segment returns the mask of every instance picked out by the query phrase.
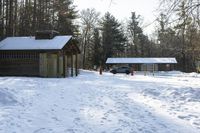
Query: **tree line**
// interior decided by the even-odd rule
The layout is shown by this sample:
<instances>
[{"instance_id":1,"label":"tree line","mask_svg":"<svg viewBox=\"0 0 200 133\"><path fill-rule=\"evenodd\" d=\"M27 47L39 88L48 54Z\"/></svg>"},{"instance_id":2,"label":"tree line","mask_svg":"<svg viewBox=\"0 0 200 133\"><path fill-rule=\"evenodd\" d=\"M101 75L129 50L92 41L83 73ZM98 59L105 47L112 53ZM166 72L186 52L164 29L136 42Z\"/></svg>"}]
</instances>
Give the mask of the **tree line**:
<instances>
[{"instance_id":1,"label":"tree line","mask_svg":"<svg viewBox=\"0 0 200 133\"><path fill-rule=\"evenodd\" d=\"M200 1L198 0L160 0L160 14L158 18L159 26L157 30L157 36L158 44L161 46L160 55L165 56L175 56L177 59L179 63L178 64L179 69L186 72L195 71L197 65L197 61L200 61L200 7Z\"/></svg>"},{"instance_id":2,"label":"tree line","mask_svg":"<svg viewBox=\"0 0 200 133\"><path fill-rule=\"evenodd\" d=\"M147 35L144 34L143 30L140 25L140 19L141 21L140 15L137 15L134 11L130 15L130 19L125 23L120 23L113 15L108 12L102 16L94 9L86 9L80 12L81 22L81 31L80 40L82 52L83 68L90 69L96 66L105 65L106 59L109 57L151 57L156 56L156 46L153 41L150 40Z\"/></svg>"},{"instance_id":3,"label":"tree line","mask_svg":"<svg viewBox=\"0 0 200 133\"><path fill-rule=\"evenodd\" d=\"M86 69L93 69L94 66L99 67L100 65L104 66L105 62L108 57L176 57L179 63L178 64L177 69L187 72L192 71L196 71L196 62L200 60L200 23L199 0L160 0L159 14L157 18L157 28L155 28L154 36L150 38L143 32L141 16L134 12L130 13L130 17L127 21L121 22L115 18L112 14L108 12L102 15L94 9L85 9L81 11L78 11L73 3L73 0L0 0L0 40L10 36L34 36L36 30L54 30L59 31L61 35L74 35L81 50L81 66Z\"/></svg>"},{"instance_id":4,"label":"tree line","mask_svg":"<svg viewBox=\"0 0 200 133\"><path fill-rule=\"evenodd\" d=\"M0 35L1 39L2 39L8 36L21 36L34 35L36 30L56 30L60 32L62 34L73 34L76 30L77 32L77 27L73 24L73 20L78 17L76 16L77 12L71 0L0 0Z\"/></svg>"}]
</instances>

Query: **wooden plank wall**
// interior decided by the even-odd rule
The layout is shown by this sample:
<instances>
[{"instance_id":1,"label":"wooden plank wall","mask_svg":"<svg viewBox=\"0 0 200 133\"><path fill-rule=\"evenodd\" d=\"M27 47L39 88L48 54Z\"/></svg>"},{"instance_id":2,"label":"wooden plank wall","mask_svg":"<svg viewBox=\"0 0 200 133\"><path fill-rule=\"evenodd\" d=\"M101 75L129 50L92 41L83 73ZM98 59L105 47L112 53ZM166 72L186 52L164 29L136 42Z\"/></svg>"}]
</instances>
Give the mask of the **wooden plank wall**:
<instances>
[{"instance_id":1,"label":"wooden plank wall","mask_svg":"<svg viewBox=\"0 0 200 133\"><path fill-rule=\"evenodd\" d=\"M0 75L3 76L39 76L39 53L35 52L31 52L13 51L0 51Z\"/></svg>"}]
</instances>

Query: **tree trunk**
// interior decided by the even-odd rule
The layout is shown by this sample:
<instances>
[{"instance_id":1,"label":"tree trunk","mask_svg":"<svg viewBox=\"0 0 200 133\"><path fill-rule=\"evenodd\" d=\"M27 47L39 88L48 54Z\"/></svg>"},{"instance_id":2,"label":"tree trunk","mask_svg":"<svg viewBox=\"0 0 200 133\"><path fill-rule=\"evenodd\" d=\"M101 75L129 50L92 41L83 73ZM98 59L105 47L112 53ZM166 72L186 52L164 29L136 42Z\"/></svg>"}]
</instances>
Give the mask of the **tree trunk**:
<instances>
[{"instance_id":1,"label":"tree trunk","mask_svg":"<svg viewBox=\"0 0 200 133\"><path fill-rule=\"evenodd\" d=\"M36 15L37 10L36 12L37 8L36 5L37 7L36 3L37 5L36 0L34 0L33 14L33 20L32 24L33 28L32 26L33 30L34 33L36 30L36 17L37 13Z\"/></svg>"},{"instance_id":2,"label":"tree trunk","mask_svg":"<svg viewBox=\"0 0 200 133\"><path fill-rule=\"evenodd\" d=\"M86 32L84 38L83 52L83 69L85 69L85 65L86 53L87 39L88 29L86 29Z\"/></svg>"},{"instance_id":3,"label":"tree trunk","mask_svg":"<svg viewBox=\"0 0 200 133\"><path fill-rule=\"evenodd\" d=\"M13 0L10 0L9 7L10 7L9 10L9 21L8 32L9 30L8 34L9 36L13 36Z\"/></svg>"}]
</instances>

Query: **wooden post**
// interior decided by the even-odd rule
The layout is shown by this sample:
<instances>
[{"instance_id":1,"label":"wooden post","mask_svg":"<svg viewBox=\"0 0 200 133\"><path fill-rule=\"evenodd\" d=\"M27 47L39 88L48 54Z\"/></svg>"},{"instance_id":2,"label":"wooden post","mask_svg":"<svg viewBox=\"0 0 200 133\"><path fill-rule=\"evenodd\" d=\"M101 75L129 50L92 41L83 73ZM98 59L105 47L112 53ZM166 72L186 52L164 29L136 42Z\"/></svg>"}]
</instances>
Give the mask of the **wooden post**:
<instances>
[{"instance_id":1,"label":"wooden post","mask_svg":"<svg viewBox=\"0 0 200 133\"><path fill-rule=\"evenodd\" d=\"M73 77L73 54L71 54L71 77Z\"/></svg>"},{"instance_id":2,"label":"wooden post","mask_svg":"<svg viewBox=\"0 0 200 133\"><path fill-rule=\"evenodd\" d=\"M154 75L154 63L153 65L153 77Z\"/></svg>"},{"instance_id":3,"label":"wooden post","mask_svg":"<svg viewBox=\"0 0 200 133\"><path fill-rule=\"evenodd\" d=\"M76 60L75 64L76 74L77 77L78 75L78 56L76 52L76 57L75 62Z\"/></svg>"},{"instance_id":4,"label":"wooden post","mask_svg":"<svg viewBox=\"0 0 200 133\"><path fill-rule=\"evenodd\" d=\"M174 70L174 64L170 64L170 71Z\"/></svg>"},{"instance_id":5,"label":"wooden post","mask_svg":"<svg viewBox=\"0 0 200 133\"><path fill-rule=\"evenodd\" d=\"M46 75L44 76L49 77L49 57L50 59L49 54L47 51L46 56L46 67L47 71L46 69Z\"/></svg>"},{"instance_id":6,"label":"wooden post","mask_svg":"<svg viewBox=\"0 0 200 133\"><path fill-rule=\"evenodd\" d=\"M102 75L102 63L100 61L100 65L99 74Z\"/></svg>"},{"instance_id":7,"label":"wooden post","mask_svg":"<svg viewBox=\"0 0 200 133\"><path fill-rule=\"evenodd\" d=\"M59 77L59 51L57 54L57 77Z\"/></svg>"},{"instance_id":8,"label":"wooden post","mask_svg":"<svg viewBox=\"0 0 200 133\"><path fill-rule=\"evenodd\" d=\"M63 50L63 75L64 79L66 76L66 72L65 69L66 71L65 66L66 68L65 63L65 52Z\"/></svg>"},{"instance_id":9,"label":"wooden post","mask_svg":"<svg viewBox=\"0 0 200 133\"><path fill-rule=\"evenodd\" d=\"M135 75L134 74L134 65L132 65L131 68L131 76Z\"/></svg>"}]
</instances>

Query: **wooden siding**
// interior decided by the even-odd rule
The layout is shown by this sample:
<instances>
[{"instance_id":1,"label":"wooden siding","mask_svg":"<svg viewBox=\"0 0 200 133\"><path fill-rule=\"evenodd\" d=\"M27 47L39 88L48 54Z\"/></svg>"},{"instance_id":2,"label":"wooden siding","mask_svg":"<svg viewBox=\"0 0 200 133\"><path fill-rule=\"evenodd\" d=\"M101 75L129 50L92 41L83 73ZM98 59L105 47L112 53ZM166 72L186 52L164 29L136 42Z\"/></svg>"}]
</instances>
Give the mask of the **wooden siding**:
<instances>
[{"instance_id":1,"label":"wooden siding","mask_svg":"<svg viewBox=\"0 0 200 133\"><path fill-rule=\"evenodd\" d=\"M47 77L47 54L45 53L40 53L40 66L39 64L40 76L43 77Z\"/></svg>"},{"instance_id":2,"label":"wooden siding","mask_svg":"<svg viewBox=\"0 0 200 133\"><path fill-rule=\"evenodd\" d=\"M59 52L55 53L40 53L40 76L43 77L64 77L63 64L63 56L59 54Z\"/></svg>"},{"instance_id":3,"label":"wooden siding","mask_svg":"<svg viewBox=\"0 0 200 133\"><path fill-rule=\"evenodd\" d=\"M35 52L28 52L10 51L0 51L0 75L3 76L39 76L39 53Z\"/></svg>"}]
</instances>

